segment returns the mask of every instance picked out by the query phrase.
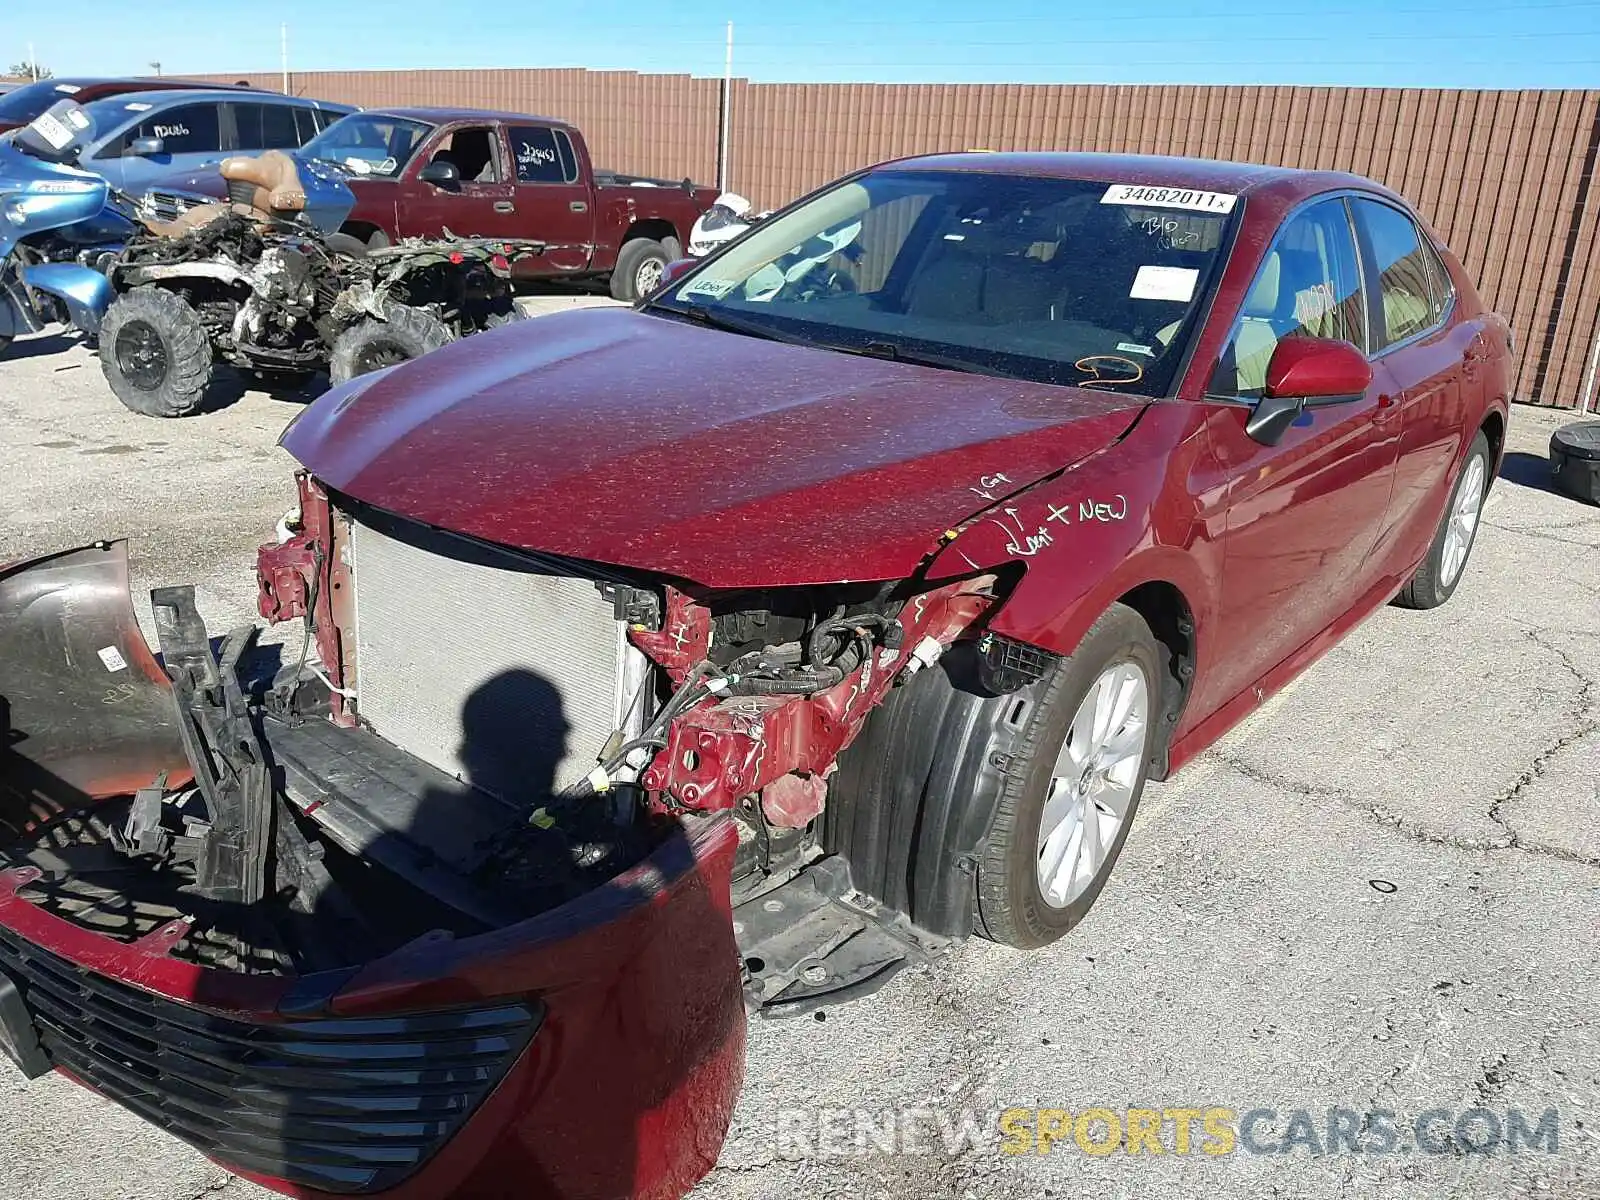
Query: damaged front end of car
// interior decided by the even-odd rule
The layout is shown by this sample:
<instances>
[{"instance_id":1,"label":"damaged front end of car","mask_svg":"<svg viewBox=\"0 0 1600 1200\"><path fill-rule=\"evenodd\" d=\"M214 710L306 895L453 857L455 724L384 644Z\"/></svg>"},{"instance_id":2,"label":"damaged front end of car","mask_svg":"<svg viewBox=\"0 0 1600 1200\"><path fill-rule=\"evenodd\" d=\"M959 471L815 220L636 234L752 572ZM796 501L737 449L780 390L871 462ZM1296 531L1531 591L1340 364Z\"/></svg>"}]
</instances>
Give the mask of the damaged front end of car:
<instances>
[{"instance_id":1,"label":"damaged front end of car","mask_svg":"<svg viewBox=\"0 0 1600 1200\"><path fill-rule=\"evenodd\" d=\"M247 626L211 645L187 587L152 594L161 660L150 654L130 602L125 544L108 542L0 569L0 1047L31 1077L56 1068L179 1136L232 1170L293 1195L679 1196L713 1164L742 1078L744 1017L728 908L735 835L725 820L551 824L398 751L356 724L353 701L338 692L312 716L304 687L254 674L272 665ZM317 570L307 600L325 647L340 580Z\"/></svg>"},{"instance_id":2,"label":"damaged front end of car","mask_svg":"<svg viewBox=\"0 0 1600 1200\"><path fill-rule=\"evenodd\" d=\"M298 507L259 558L260 612L271 623L310 618L300 654L282 668L265 699L271 719L292 727L271 737L297 794L323 824L373 826L372 798L327 785L327 755L353 761L361 744L443 772L499 799L517 822L501 832L490 865L497 889L548 874L529 865L518 837L572 835L591 854L649 831L723 818L738 835L732 894L747 1005L773 1015L800 1012L879 987L905 964L924 960L967 931L968 914L920 925L855 885L849 860L830 849L823 818L842 757L886 698L964 639L971 643L1006 582L1006 573L974 571L956 579L715 590L652 574L490 544L407 520L331 491L303 472ZM438 869L441 858L463 866L433 840L426 878L378 839L351 846L364 857L379 858L443 902L466 906Z\"/></svg>"}]
</instances>

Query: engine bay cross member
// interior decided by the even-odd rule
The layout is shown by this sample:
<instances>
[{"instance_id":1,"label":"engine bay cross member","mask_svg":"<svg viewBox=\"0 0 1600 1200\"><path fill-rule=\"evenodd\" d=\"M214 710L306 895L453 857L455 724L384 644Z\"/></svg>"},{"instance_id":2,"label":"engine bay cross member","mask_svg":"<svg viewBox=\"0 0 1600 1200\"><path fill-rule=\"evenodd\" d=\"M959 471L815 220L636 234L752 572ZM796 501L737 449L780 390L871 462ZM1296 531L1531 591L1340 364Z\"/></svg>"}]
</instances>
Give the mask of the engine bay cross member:
<instances>
[{"instance_id":1,"label":"engine bay cross member","mask_svg":"<svg viewBox=\"0 0 1600 1200\"><path fill-rule=\"evenodd\" d=\"M282 647L257 648L252 625L212 642L188 587L152 593L159 661L144 642L128 593L126 545L104 542L0 570L0 1044L29 1075L61 1069L265 1185L296 1195L651 1197L682 1195L715 1161L741 1081L745 1012L791 1015L860 995L972 933L1027 949L1054 942L1091 911L1131 830L1145 781L1173 773L1383 603L1435 608L1459 586L1506 433L1508 328L1481 305L1459 263L1399 196L1355 176L1154 157L976 154L905 159L855 174L771 216L631 309L573 312L491 331L334 388L291 421L281 443L301 465L295 506L257 560L259 614L291 629Z\"/></svg>"}]
</instances>

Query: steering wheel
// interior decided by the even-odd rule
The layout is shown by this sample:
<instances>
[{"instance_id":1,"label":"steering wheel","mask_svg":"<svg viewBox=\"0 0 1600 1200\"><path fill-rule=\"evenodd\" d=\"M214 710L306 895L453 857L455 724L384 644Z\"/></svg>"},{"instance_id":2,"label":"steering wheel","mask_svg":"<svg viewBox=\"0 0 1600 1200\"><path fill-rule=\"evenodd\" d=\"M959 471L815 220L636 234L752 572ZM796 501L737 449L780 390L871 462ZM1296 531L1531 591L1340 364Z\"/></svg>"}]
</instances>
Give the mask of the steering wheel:
<instances>
[{"instance_id":1,"label":"steering wheel","mask_svg":"<svg viewBox=\"0 0 1600 1200\"><path fill-rule=\"evenodd\" d=\"M853 294L858 291L857 284L849 274L827 263L821 263L795 280L787 281L777 294L778 299L786 301L809 301Z\"/></svg>"}]
</instances>

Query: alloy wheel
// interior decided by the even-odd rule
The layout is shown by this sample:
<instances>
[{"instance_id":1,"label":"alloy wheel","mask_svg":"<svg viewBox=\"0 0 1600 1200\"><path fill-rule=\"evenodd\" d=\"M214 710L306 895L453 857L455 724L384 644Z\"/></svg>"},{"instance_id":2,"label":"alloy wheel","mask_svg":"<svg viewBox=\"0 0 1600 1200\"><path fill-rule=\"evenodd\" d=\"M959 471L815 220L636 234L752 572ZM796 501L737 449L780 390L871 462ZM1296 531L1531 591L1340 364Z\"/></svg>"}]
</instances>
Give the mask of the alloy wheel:
<instances>
[{"instance_id":1,"label":"alloy wheel","mask_svg":"<svg viewBox=\"0 0 1600 1200\"><path fill-rule=\"evenodd\" d=\"M1453 585L1464 566L1474 538L1484 497L1486 469L1482 457L1475 454L1468 462L1447 524L1440 569L1440 584L1447 589Z\"/></svg>"},{"instance_id":2,"label":"alloy wheel","mask_svg":"<svg viewBox=\"0 0 1600 1200\"><path fill-rule=\"evenodd\" d=\"M1066 907L1084 893L1103 870L1128 812L1139 778L1150 715L1150 686L1141 666L1126 659L1108 665L1091 686L1077 710L1055 764L1042 811L1037 844L1037 884L1045 903L1056 908Z\"/></svg>"},{"instance_id":3,"label":"alloy wheel","mask_svg":"<svg viewBox=\"0 0 1600 1200\"><path fill-rule=\"evenodd\" d=\"M635 281L636 295L641 299L651 294L659 285L663 277L664 269L662 262L648 258L636 270Z\"/></svg>"}]
</instances>

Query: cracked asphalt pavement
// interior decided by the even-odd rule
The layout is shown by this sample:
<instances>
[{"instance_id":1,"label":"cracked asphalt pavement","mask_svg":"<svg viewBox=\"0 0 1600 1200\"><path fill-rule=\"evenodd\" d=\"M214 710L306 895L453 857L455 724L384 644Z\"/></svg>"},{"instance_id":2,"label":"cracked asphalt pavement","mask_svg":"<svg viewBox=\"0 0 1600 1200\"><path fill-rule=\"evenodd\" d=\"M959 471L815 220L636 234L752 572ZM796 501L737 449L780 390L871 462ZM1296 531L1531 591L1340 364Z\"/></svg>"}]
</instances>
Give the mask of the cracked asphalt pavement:
<instances>
[{"instance_id":1,"label":"cracked asphalt pavement","mask_svg":"<svg viewBox=\"0 0 1600 1200\"><path fill-rule=\"evenodd\" d=\"M1569 415L1519 408L1512 414L1509 457L1457 596L1433 614L1384 609L1175 781L1150 788L1113 880L1086 922L1058 945L1030 956L976 941L823 1019L751 1024L747 1086L719 1167L695 1194L708 1200L949 1197L1334 1198L1511 1197L1600 1198L1600 510L1548 491L1543 461L1550 431ZM291 501L290 461L273 443L300 401L253 392L205 418L165 423L128 414L108 392L89 353L59 337L22 341L0 368L0 419L6 431L0 561L123 534L134 539L135 594L160 583L196 582L202 614L218 629L253 617L253 552ZM1085 1153L1069 1135L1048 1153L1002 1154L994 1117L1004 1109L1274 1109L1255 1141L1279 1145L1291 1112L1392 1110L1401 1126L1429 1110L1558 1113L1558 1148L1474 1154L1446 1134L1431 1154L1405 1136L1395 1153L1253 1153ZM72 1200L266 1196L130 1114L57 1077L28 1085L0 1071L0 1154L7 1193Z\"/></svg>"}]
</instances>

